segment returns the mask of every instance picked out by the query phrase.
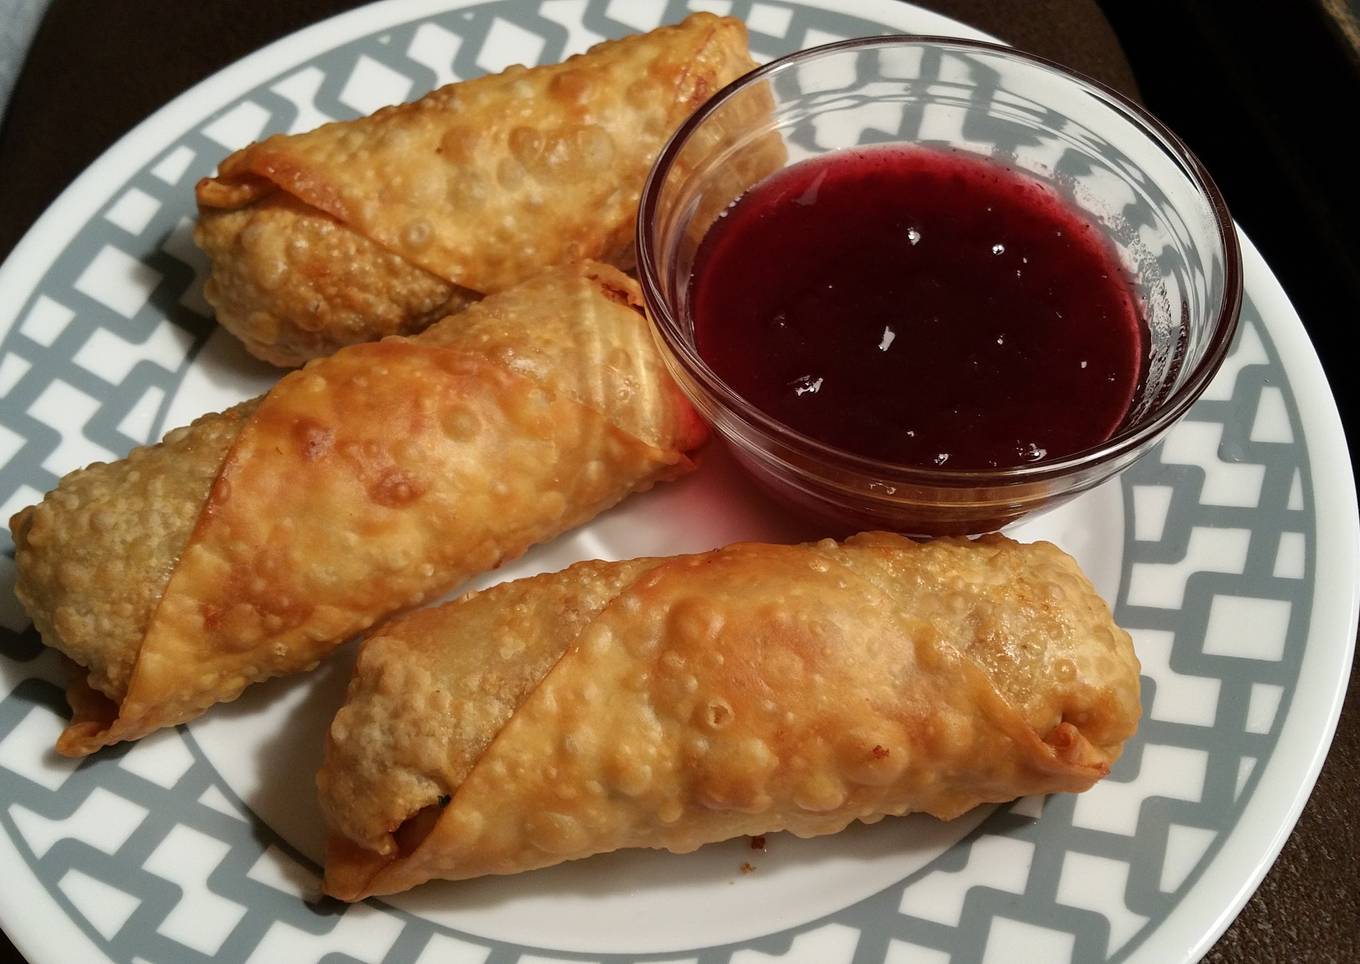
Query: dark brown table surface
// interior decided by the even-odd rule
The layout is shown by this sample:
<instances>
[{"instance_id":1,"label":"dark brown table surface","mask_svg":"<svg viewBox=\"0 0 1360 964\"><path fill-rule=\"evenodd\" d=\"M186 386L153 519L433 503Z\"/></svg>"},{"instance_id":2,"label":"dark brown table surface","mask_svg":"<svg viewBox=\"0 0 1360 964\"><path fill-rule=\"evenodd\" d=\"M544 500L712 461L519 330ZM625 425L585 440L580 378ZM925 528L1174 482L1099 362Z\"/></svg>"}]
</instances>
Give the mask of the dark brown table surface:
<instances>
[{"instance_id":1,"label":"dark brown table surface","mask_svg":"<svg viewBox=\"0 0 1360 964\"><path fill-rule=\"evenodd\" d=\"M121 134L187 87L274 39L358 4L352 0L127 0L54 0L17 82L9 113L0 132L0 261L59 192ZM1360 788L1360 697L1352 686L1333 747L1311 799L1281 856L1245 909L1205 958L1209 962L1360 961L1360 833L1350 809ZM988 0L918 0L922 5L960 19L1021 47L1069 65L1137 98L1135 76L1113 30L1093 0L1033 0L1027 3L995 3ZM0 934L0 961L23 960Z\"/></svg>"}]
</instances>

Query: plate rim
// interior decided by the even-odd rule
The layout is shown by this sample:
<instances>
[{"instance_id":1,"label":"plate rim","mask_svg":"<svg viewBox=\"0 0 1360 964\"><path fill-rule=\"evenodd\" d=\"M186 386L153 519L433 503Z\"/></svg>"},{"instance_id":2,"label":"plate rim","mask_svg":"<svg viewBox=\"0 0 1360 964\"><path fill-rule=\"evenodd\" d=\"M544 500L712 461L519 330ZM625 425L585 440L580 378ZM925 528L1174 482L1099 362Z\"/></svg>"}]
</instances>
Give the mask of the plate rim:
<instances>
[{"instance_id":1,"label":"plate rim","mask_svg":"<svg viewBox=\"0 0 1360 964\"><path fill-rule=\"evenodd\" d=\"M1337 405L1314 345L1285 290L1248 235L1238 226L1248 293L1279 354L1299 414L1315 516L1340 506L1345 522L1317 526L1313 557L1313 598L1308 635L1294 695L1298 697L1310 673L1318 674L1317 662L1339 659L1326 700L1293 698L1277 742L1242 813L1197 881L1153 933L1164 940L1184 944L1186 961L1198 961L1233 923L1279 857L1312 793L1333 742L1348 687L1360 626L1360 547L1360 512L1345 434ZM1150 936L1127 960L1152 964L1161 960ZM1300 740L1299 732L1318 734L1301 760L1279 751ZM1270 834L1264 850L1240 847L1241 837L1262 826ZM1209 906L1218 902L1205 894L1231 893L1229 903L1216 913ZM1197 915L1212 922L1207 930L1192 925ZM1265 319L1282 319L1279 331ZM1279 814L1278 821L1262 815L1272 810Z\"/></svg>"},{"instance_id":2,"label":"plate rim","mask_svg":"<svg viewBox=\"0 0 1360 964\"><path fill-rule=\"evenodd\" d=\"M1339 654L1342 670L1326 699L1293 700L1278 740L1295 746L1302 732L1311 751L1301 759L1273 752L1250 801L1200 879L1129 959L1141 961L1167 949L1151 946L1173 940L1186 948L1186 960L1198 959L1226 931L1274 863L1308 801L1333 741L1349 679L1360 609L1360 521L1346 441L1335 400L1309 336L1282 286L1249 238L1239 228L1249 289L1286 370L1299 413L1315 512L1343 507L1344 522L1318 526L1314 554L1315 564L1311 621L1299 685L1318 661L1329 672ZM0 289L11 293L10 307L0 309L0 333L10 330L50 265L46 252L62 249L126 183L104 174L139 169L168 148L174 139L228 105L252 79L271 76L346 42L417 18L478 5L486 0L380 0L317 22L276 40L208 76L151 113L92 161L28 230L0 267ZM5 840L0 866L22 865L22 879L44 893L41 901L21 904L6 894L30 894L24 887L0 889L0 923L23 955L38 962L58 932L68 954L73 931L82 950L107 959L32 872L7 834ZM928 22L956 36L989 36L939 13L892 0L786 0L794 5L861 14L887 24L911 20L916 31ZM1271 833L1265 849L1236 846L1243 835L1263 826ZM1278 821L1261 816L1268 811L1281 815Z\"/></svg>"}]
</instances>

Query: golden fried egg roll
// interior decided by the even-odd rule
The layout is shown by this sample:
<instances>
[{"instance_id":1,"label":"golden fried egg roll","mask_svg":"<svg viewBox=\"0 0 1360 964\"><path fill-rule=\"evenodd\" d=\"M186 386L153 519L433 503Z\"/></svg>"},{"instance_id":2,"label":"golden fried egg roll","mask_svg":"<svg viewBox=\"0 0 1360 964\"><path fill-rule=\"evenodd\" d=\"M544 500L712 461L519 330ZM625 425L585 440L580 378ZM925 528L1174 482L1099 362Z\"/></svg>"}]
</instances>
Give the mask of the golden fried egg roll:
<instances>
[{"instance_id":1,"label":"golden fried egg roll","mask_svg":"<svg viewBox=\"0 0 1360 964\"><path fill-rule=\"evenodd\" d=\"M277 365L296 365L347 344L416 331L483 295L504 289L549 266L587 257L631 267L634 219L644 178L665 141L684 119L719 89L753 67L744 26L739 20L698 12L679 24L595 46L559 64L504 72L441 87L417 101L301 134L274 136L233 153L196 188L200 214L195 237L213 263L205 293L221 323L243 340L250 352Z\"/></svg>"},{"instance_id":2,"label":"golden fried egg roll","mask_svg":"<svg viewBox=\"0 0 1360 964\"><path fill-rule=\"evenodd\" d=\"M1050 544L1021 545L1001 536L916 543L897 535L871 533L799 546L742 544L696 556L578 564L564 571L509 583L389 623L363 644L345 704L334 719L318 784L330 835L324 876L328 892L347 901L401 891L426 881L514 873L623 848L658 848L680 853L732 837L787 830L804 837L838 832L851 823L919 811L949 820L978 805L1039 793L1085 790L1108 772L1139 719L1139 667L1130 640L1072 559Z\"/></svg>"},{"instance_id":3,"label":"golden fried egg roll","mask_svg":"<svg viewBox=\"0 0 1360 964\"><path fill-rule=\"evenodd\" d=\"M96 464L66 476L56 490L12 519L20 597L45 641L87 670L69 692L74 717L57 744L60 753L78 755L190 719L256 681L309 668L348 637L594 516L626 496L691 468L686 452L701 443L707 431L663 370L630 278L605 265L589 263L561 267L482 301L451 323L440 323L419 336L353 346L286 376L267 395L169 433L163 442L111 464Z\"/></svg>"}]
</instances>

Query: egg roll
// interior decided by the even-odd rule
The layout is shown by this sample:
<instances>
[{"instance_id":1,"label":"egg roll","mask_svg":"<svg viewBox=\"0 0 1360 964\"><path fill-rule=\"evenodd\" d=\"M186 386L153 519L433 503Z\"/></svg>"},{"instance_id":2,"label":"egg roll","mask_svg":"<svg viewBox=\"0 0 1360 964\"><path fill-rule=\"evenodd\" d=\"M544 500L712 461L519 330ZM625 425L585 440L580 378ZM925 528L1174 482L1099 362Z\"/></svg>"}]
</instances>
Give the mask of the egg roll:
<instances>
[{"instance_id":1,"label":"egg roll","mask_svg":"<svg viewBox=\"0 0 1360 964\"><path fill-rule=\"evenodd\" d=\"M582 563L561 572L509 583L388 623L363 644L344 705L333 720L318 787L329 834L324 887L345 901L402 891L428 880L515 873L623 848L656 848L681 853L724 839L786 830L803 837L839 832L850 823L921 811L949 820L978 805L1032 794L1082 791L1107 774L1139 719L1139 666L1128 635L1071 558L1049 543L1020 544L999 535L918 544L900 535L870 533L798 546L740 544L696 556Z\"/></svg>"},{"instance_id":2,"label":"egg roll","mask_svg":"<svg viewBox=\"0 0 1360 964\"><path fill-rule=\"evenodd\" d=\"M394 611L413 606L590 518L628 495L686 471L707 430L668 377L647 328L635 282L609 266L586 263L557 268L476 304L455 321L439 323L418 336L353 346L287 375L266 395L169 433L162 443L70 474L40 504L21 510L10 522L16 546L17 593L45 641L82 667L68 692L74 716L57 743L61 754L76 755L188 720L261 679L309 669L340 643Z\"/></svg>"},{"instance_id":3,"label":"egg roll","mask_svg":"<svg viewBox=\"0 0 1360 964\"><path fill-rule=\"evenodd\" d=\"M417 330L486 294L500 291L547 267L587 257L630 268L634 222L643 180L665 141L684 119L719 89L753 67L741 21L698 12L678 24L598 45L557 65L522 67L441 87L414 102L299 134L274 136L233 153L197 186L199 216L194 237L213 263L205 294L221 322L263 360L290 367L344 345Z\"/></svg>"}]
</instances>

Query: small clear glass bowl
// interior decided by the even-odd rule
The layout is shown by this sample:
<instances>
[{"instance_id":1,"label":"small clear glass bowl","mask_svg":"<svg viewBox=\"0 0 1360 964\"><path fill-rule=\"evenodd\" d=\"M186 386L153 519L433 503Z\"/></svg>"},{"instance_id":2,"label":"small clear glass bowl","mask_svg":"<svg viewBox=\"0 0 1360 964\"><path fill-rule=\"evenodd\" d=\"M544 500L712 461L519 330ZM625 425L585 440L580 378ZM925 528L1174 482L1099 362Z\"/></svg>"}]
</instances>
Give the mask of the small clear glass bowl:
<instances>
[{"instance_id":1,"label":"small clear glass bowl","mask_svg":"<svg viewBox=\"0 0 1360 964\"><path fill-rule=\"evenodd\" d=\"M1202 165L1171 131L1121 94L1049 61L1001 46L942 37L888 36L846 41L799 52L757 69L719 92L675 133L654 166L644 187L637 226L638 271L650 318L674 378L751 475L771 493L838 532L878 527L919 535L979 533L996 529L1097 486L1148 452L1204 390L1227 353L1237 325L1242 294L1240 253L1233 224L1221 195ZM690 271L699 245L711 223L747 189L779 168L820 154L871 143L917 144L982 155L1049 184L1106 233L1134 284L1150 336L1150 361L1125 422L1108 441L1058 459L1002 469L971 471L897 464L860 456L801 434L748 403L718 377L696 350L689 300Z\"/></svg>"}]
</instances>

